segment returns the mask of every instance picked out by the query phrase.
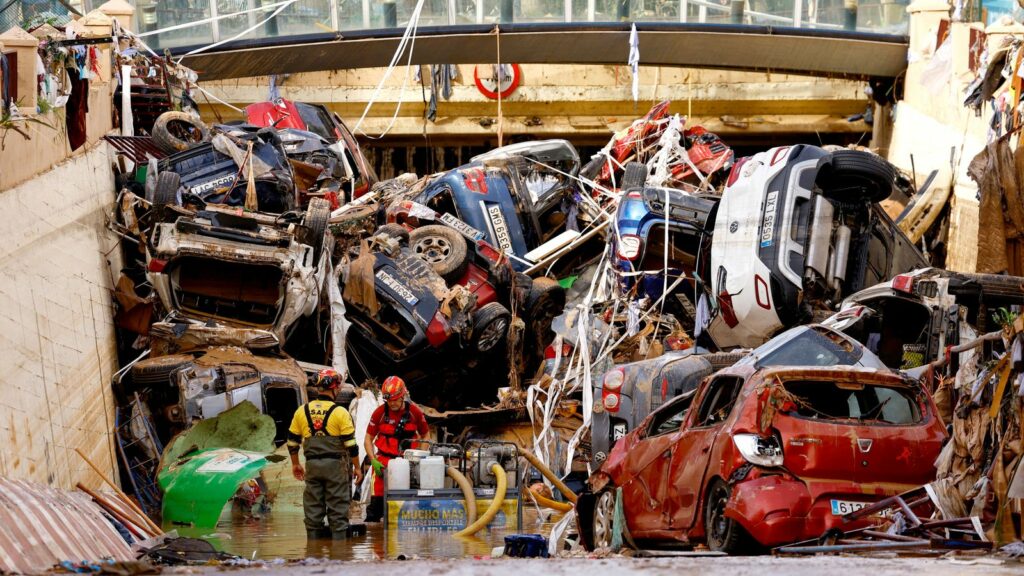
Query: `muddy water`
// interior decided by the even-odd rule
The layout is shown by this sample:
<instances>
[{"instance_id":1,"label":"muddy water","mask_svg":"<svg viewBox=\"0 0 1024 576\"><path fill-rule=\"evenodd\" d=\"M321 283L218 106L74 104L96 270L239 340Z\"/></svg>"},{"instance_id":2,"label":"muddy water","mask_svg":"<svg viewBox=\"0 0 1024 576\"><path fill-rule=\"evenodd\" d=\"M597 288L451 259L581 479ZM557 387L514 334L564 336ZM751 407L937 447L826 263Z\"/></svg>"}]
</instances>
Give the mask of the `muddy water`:
<instances>
[{"instance_id":1,"label":"muddy water","mask_svg":"<svg viewBox=\"0 0 1024 576\"><path fill-rule=\"evenodd\" d=\"M230 505L225 507L216 528L199 529L179 526L165 526L165 530L176 529L181 536L200 537L209 541L220 550L250 559L325 557L341 560L371 560L398 557L445 558L490 555L493 548L504 545L504 536L513 532L503 529L483 530L474 538L456 538L449 532L384 531L381 523L368 524L367 534L339 543L328 541L307 541L303 522L302 501L303 484L292 477L288 460L268 466L263 472L269 489L275 496L271 511L262 518L245 518ZM552 524L561 516L551 516L542 521L536 509L524 504L523 533L549 534Z\"/></svg>"}]
</instances>

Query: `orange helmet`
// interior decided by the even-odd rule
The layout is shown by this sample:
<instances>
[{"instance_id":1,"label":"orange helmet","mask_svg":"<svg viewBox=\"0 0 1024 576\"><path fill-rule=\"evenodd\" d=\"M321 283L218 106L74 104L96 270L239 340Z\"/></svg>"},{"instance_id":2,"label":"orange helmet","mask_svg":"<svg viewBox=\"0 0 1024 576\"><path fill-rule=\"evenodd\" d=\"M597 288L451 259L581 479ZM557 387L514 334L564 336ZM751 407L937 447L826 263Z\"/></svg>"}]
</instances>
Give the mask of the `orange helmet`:
<instances>
[{"instance_id":1,"label":"orange helmet","mask_svg":"<svg viewBox=\"0 0 1024 576\"><path fill-rule=\"evenodd\" d=\"M402 399L406 396L407 392L405 384L403 380L396 376L390 376L384 380L381 389L384 400L389 401L396 399Z\"/></svg>"},{"instance_id":2,"label":"orange helmet","mask_svg":"<svg viewBox=\"0 0 1024 576\"><path fill-rule=\"evenodd\" d=\"M330 391L339 388L341 384L341 379L340 375L336 370L329 368L325 368L318 373L316 386L321 389Z\"/></svg>"}]
</instances>

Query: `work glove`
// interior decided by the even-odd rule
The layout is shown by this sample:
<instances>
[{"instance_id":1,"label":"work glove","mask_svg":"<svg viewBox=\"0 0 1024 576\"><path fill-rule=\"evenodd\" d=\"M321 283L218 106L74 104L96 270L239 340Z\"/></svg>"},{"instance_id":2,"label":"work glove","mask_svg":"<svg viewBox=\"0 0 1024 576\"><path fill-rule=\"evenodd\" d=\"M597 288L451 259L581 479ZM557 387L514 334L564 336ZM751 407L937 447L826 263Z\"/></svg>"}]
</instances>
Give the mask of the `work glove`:
<instances>
[{"instance_id":1,"label":"work glove","mask_svg":"<svg viewBox=\"0 0 1024 576\"><path fill-rule=\"evenodd\" d=\"M383 477L384 473L384 464L375 458L371 460L371 465L373 468L374 472L377 477Z\"/></svg>"}]
</instances>

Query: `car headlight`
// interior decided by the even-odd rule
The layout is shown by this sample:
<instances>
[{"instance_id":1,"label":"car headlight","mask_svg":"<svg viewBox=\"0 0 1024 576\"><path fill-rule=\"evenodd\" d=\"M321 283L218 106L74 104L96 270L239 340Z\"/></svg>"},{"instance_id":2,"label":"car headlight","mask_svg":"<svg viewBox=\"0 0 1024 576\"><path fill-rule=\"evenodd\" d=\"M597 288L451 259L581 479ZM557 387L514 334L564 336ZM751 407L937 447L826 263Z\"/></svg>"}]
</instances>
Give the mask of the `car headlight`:
<instances>
[{"instance_id":1,"label":"car headlight","mask_svg":"<svg viewBox=\"0 0 1024 576\"><path fill-rule=\"evenodd\" d=\"M773 467L782 466L784 459L783 450L776 436L764 437L754 434L734 434L733 442L745 460L752 464L760 466Z\"/></svg>"}]
</instances>

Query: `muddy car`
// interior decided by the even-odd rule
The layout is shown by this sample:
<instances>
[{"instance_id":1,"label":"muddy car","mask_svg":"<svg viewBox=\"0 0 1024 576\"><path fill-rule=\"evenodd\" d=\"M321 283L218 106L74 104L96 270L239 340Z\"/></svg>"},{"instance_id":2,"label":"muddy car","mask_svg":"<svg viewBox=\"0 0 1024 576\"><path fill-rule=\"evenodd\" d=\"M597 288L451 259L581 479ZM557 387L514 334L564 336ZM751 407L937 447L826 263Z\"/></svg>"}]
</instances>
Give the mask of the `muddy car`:
<instances>
[{"instance_id":1,"label":"muddy car","mask_svg":"<svg viewBox=\"0 0 1024 576\"><path fill-rule=\"evenodd\" d=\"M579 231L567 230L569 205L579 191L575 178L579 170L579 157L572 145L563 140L547 140L506 146L473 158L471 162L441 175L412 198L407 198L440 213L446 213L476 229L482 231L487 242L509 256L516 271L525 271L546 258L564 249L581 235ZM401 222L405 214L392 212L389 216L389 222Z\"/></svg>"},{"instance_id":2,"label":"muddy car","mask_svg":"<svg viewBox=\"0 0 1024 576\"><path fill-rule=\"evenodd\" d=\"M181 211L173 222L157 222L149 234L146 255L146 275L166 311L186 317L213 321L230 326L270 330L283 342L297 319L315 312L319 299L322 270L330 251L323 248L329 208L323 199L315 199L309 206L303 225L289 228L273 225L273 218L259 215L238 215L210 207L192 212Z\"/></svg>"},{"instance_id":3,"label":"muddy car","mask_svg":"<svg viewBox=\"0 0 1024 576\"><path fill-rule=\"evenodd\" d=\"M564 293L556 282L546 279L534 280L513 271L507 258L483 240L470 242L456 229L435 223L409 231L390 225L380 231L372 248L374 289L377 309L370 309L365 302L353 301L346 290L347 315L352 324L349 336L356 353L356 365L368 365L388 372L404 374L412 383L436 377L446 358L460 358L454 367L475 365L502 349L512 318L513 306L530 327L527 332L543 334L549 332L551 318L564 303ZM462 263L452 266L452 259Z\"/></svg>"},{"instance_id":4,"label":"muddy car","mask_svg":"<svg viewBox=\"0 0 1024 576\"><path fill-rule=\"evenodd\" d=\"M273 417L277 427L275 442L282 443L287 439L287 430L296 409L306 402L307 376L293 359L264 351L258 355L244 348L233 346L215 346L144 359L130 366L128 379L119 383L125 391L141 393L153 417L153 423L162 441L166 442L173 434L186 429L196 422L215 416L245 401L251 402L263 413Z\"/></svg>"},{"instance_id":5,"label":"muddy car","mask_svg":"<svg viewBox=\"0 0 1024 576\"><path fill-rule=\"evenodd\" d=\"M590 488L576 503L580 532L588 549L609 546L616 490L620 489L627 531L634 541L693 546L703 542L713 551L736 553L756 551L787 543L816 538L835 526L848 530L871 524L870 518L845 524L843 515L934 480L934 462L945 439L945 428L928 393L915 381L888 370L847 367L764 366L756 359L736 364L705 380L695 394L680 396L653 412L640 426L617 444L605 463L588 481Z\"/></svg>"},{"instance_id":6,"label":"muddy car","mask_svg":"<svg viewBox=\"0 0 1024 576\"><path fill-rule=\"evenodd\" d=\"M870 153L853 150L826 151L815 146L799 145L776 148L736 161L718 206L711 242L709 277L717 311L707 330L714 341L721 348L758 345L783 328L812 320L817 310L830 310L848 295L908 271L928 266L927 261L876 203L890 195L897 185L897 171L888 162Z\"/></svg>"},{"instance_id":7,"label":"muddy car","mask_svg":"<svg viewBox=\"0 0 1024 576\"><path fill-rule=\"evenodd\" d=\"M618 365L603 375L594 390L594 412L591 428L591 441L593 461L599 463L604 461L613 445L630 431L652 411L667 401L683 394L692 394L704 378L723 368L730 366L743 357L744 353L710 353L698 347L685 350L668 352L657 358Z\"/></svg>"},{"instance_id":8,"label":"muddy car","mask_svg":"<svg viewBox=\"0 0 1024 576\"><path fill-rule=\"evenodd\" d=\"M1000 306L1008 307L1024 300L1024 278L998 275L961 273L933 268L926 268L898 275L892 279L850 295L840 306L840 311L826 322L870 347L892 369L913 370L940 358L946 347L959 344L962 331L974 326L986 327L987 315Z\"/></svg>"},{"instance_id":9,"label":"muddy car","mask_svg":"<svg viewBox=\"0 0 1024 576\"><path fill-rule=\"evenodd\" d=\"M276 128L280 130L291 129L310 132L325 140L329 149L339 161L345 173L346 182L344 187L345 195L341 200L343 202L357 198L366 193L378 180L377 176L353 135L338 115L330 112L322 105L279 99L272 102L262 102L249 105L245 109L248 123L256 126Z\"/></svg>"},{"instance_id":10,"label":"muddy car","mask_svg":"<svg viewBox=\"0 0 1024 576\"><path fill-rule=\"evenodd\" d=\"M180 204L179 200L187 200L181 195L189 195L204 202L240 207L245 206L249 178L248 171L240 169L248 150L248 145L252 145L254 184L258 209L263 212L279 214L305 207L296 190L293 171L279 136L275 130L248 125L220 126L213 127L216 133L210 142L201 143L162 159L158 162L159 173L166 176L176 175L178 188L165 183L153 190L149 199L155 204Z\"/></svg>"}]
</instances>

